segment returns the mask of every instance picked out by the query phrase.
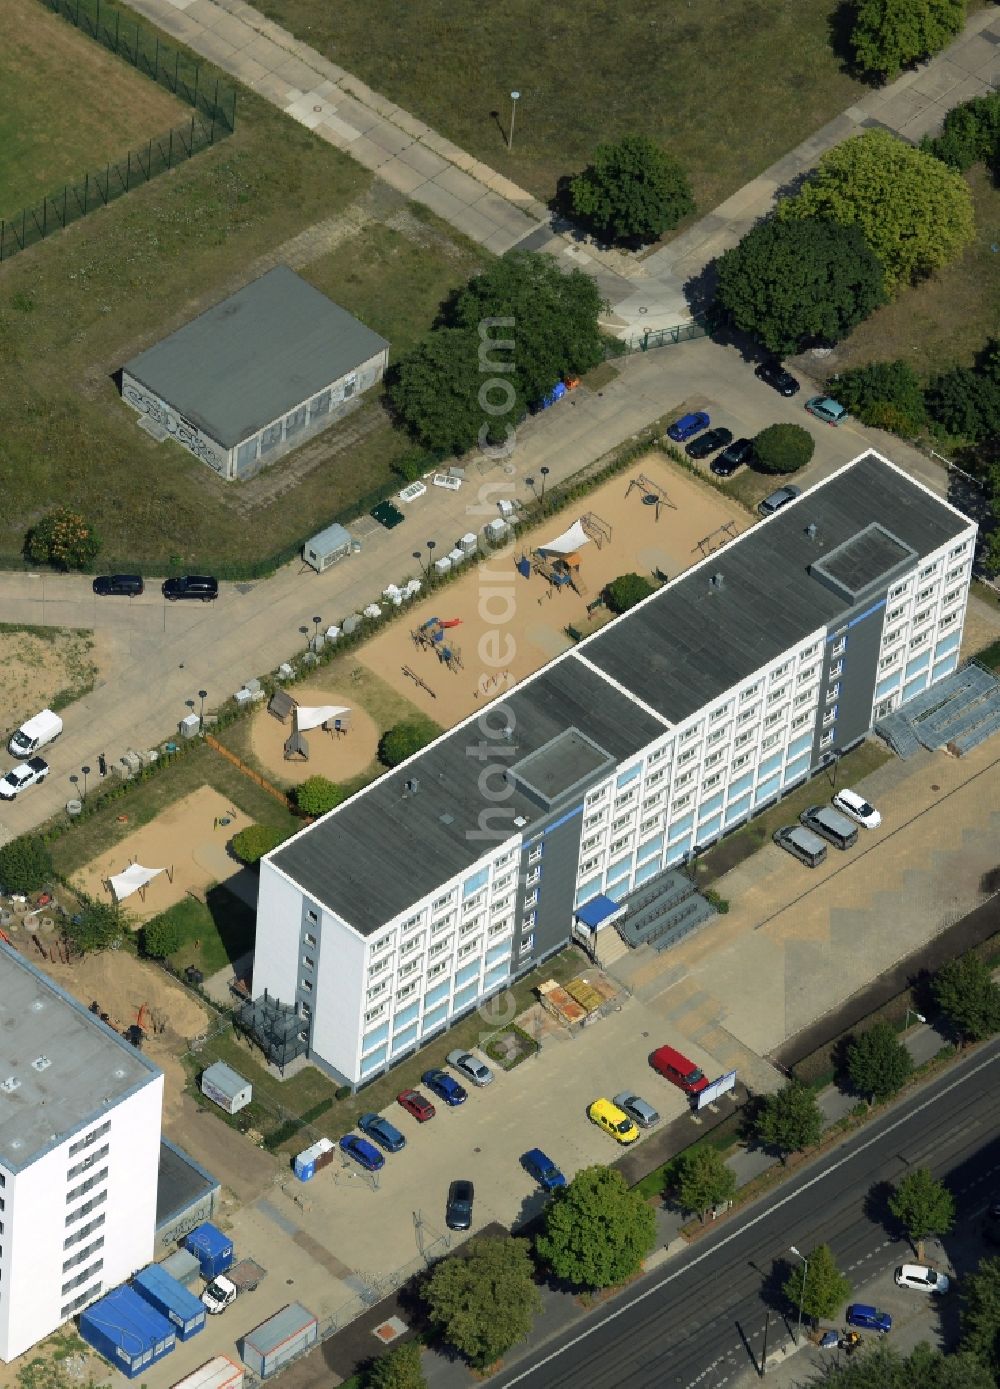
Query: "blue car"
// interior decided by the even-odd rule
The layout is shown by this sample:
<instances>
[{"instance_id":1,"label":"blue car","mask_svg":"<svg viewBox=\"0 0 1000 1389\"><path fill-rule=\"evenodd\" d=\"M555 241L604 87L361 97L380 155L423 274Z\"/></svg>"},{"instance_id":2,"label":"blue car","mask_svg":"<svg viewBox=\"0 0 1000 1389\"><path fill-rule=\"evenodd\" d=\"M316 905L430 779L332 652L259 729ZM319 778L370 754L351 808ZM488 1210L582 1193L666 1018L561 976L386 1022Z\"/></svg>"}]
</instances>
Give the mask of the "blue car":
<instances>
[{"instance_id":1,"label":"blue car","mask_svg":"<svg viewBox=\"0 0 1000 1389\"><path fill-rule=\"evenodd\" d=\"M467 1091L447 1073L438 1069L432 1069L423 1073L421 1079L428 1089L448 1106L454 1107L464 1103L467 1097Z\"/></svg>"},{"instance_id":2,"label":"blue car","mask_svg":"<svg viewBox=\"0 0 1000 1389\"><path fill-rule=\"evenodd\" d=\"M877 1331L884 1334L892 1330L892 1319L890 1314L883 1312L870 1305L862 1304L853 1304L847 1307L846 1320L848 1324L855 1327Z\"/></svg>"},{"instance_id":3,"label":"blue car","mask_svg":"<svg viewBox=\"0 0 1000 1389\"><path fill-rule=\"evenodd\" d=\"M385 1118L375 1113L364 1113L358 1121L358 1128L368 1137L389 1153L397 1153L405 1147L406 1141L402 1133Z\"/></svg>"},{"instance_id":4,"label":"blue car","mask_svg":"<svg viewBox=\"0 0 1000 1389\"><path fill-rule=\"evenodd\" d=\"M340 1139L340 1147L342 1151L352 1158L368 1171L377 1171L384 1166L384 1156L366 1139L350 1134Z\"/></svg>"},{"instance_id":5,"label":"blue car","mask_svg":"<svg viewBox=\"0 0 1000 1389\"><path fill-rule=\"evenodd\" d=\"M566 1179L563 1173L542 1150L536 1148L522 1154L521 1163L525 1171L548 1193L566 1186Z\"/></svg>"},{"instance_id":6,"label":"blue car","mask_svg":"<svg viewBox=\"0 0 1000 1389\"><path fill-rule=\"evenodd\" d=\"M667 428L666 432L669 438L680 443L685 442L708 427L710 423L710 416L704 412L693 412L683 416Z\"/></svg>"}]
</instances>

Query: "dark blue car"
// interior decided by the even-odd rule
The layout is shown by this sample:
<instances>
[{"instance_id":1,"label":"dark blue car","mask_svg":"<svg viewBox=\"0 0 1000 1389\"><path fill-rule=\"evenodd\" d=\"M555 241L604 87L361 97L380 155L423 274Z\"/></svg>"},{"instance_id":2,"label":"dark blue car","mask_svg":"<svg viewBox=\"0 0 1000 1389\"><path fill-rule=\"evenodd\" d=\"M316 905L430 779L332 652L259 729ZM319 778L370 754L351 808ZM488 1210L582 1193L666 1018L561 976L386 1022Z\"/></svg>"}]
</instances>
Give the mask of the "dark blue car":
<instances>
[{"instance_id":1,"label":"dark blue car","mask_svg":"<svg viewBox=\"0 0 1000 1389\"><path fill-rule=\"evenodd\" d=\"M711 419L707 413L701 411L686 414L669 426L666 432L669 438L677 442L684 442L708 427Z\"/></svg>"},{"instance_id":2,"label":"dark blue car","mask_svg":"<svg viewBox=\"0 0 1000 1389\"><path fill-rule=\"evenodd\" d=\"M368 1171L377 1171L384 1166L384 1157L373 1144L355 1134L350 1134L340 1139L340 1147L342 1151L352 1158Z\"/></svg>"},{"instance_id":3,"label":"dark blue car","mask_svg":"<svg viewBox=\"0 0 1000 1389\"><path fill-rule=\"evenodd\" d=\"M467 1097L467 1092L460 1084L444 1071L437 1069L432 1069L423 1073L421 1080L431 1092L449 1106L454 1107L464 1103Z\"/></svg>"},{"instance_id":4,"label":"dark blue car","mask_svg":"<svg viewBox=\"0 0 1000 1389\"><path fill-rule=\"evenodd\" d=\"M402 1133L386 1119L377 1113L364 1113L358 1121L358 1128L368 1137L389 1153L396 1153L405 1147L406 1141Z\"/></svg>"},{"instance_id":5,"label":"dark blue car","mask_svg":"<svg viewBox=\"0 0 1000 1389\"><path fill-rule=\"evenodd\" d=\"M521 1163L524 1169L545 1191L550 1192L566 1186L566 1179L563 1173L542 1150L536 1148L522 1154Z\"/></svg>"},{"instance_id":6,"label":"dark blue car","mask_svg":"<svg viewBox=\"0 0 1000 1389\"><path fill-rule=\"evenodd\" d=\"M880 1311L871 1305L861 1304L850 1304L846 1312L846 1321L850 1326L877 1331L884 1334L889 1332L892 1327L892 1319L890 1314Z\"/></svg>"}]
</instances>

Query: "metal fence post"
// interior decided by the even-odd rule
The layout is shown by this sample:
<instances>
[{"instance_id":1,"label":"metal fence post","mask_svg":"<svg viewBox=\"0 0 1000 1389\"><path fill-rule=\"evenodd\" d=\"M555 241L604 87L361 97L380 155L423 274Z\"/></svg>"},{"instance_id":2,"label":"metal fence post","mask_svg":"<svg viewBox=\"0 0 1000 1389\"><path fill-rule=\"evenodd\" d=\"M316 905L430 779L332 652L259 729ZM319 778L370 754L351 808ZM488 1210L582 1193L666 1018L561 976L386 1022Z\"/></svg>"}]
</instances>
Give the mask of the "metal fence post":
<instances>
[{"instance_id":1,"label":"metal fence post","mask_svg":"<svg viewBox=\"0 0 1000 1389\"><path fill-rule=\"evenodd\" d=\"M168 159L167 164L168 170L172 168L172 162L173 142L174 132L172 128L169 134L168 153Z\"/></svg>"},{"instance_id":2,"label":"metal fence post","mask_svg":"<svg viewBox=\"0 0 1000 1389\"><path fill-rule=\"evenodd\" d=\"M173 91L176 94L178 86L178 81L180 50L178 49L175 55L175 67Z\"/></svg>"},{"instance_id":3,"label":"metal fence post","mask_svg":"<svg viewBox=\"0 0 1000 1389\"><path fill-rule=\"evenodd\" d=\"M116 55L119 51L120 23L121 12L116 10L115 13L115 49Z\"/></svg>"},{"instance_id":4,"label":"metal fence post","mask_svg":"<svg viewBox=\"0 0 1000 1389\"><path fill-rule=\"evenodd\" d=\"M157 35L156 39L154 59L154 81L158 82L159 72L159 58L160 42Z\"/></svg>"},{"instance_id":5,"label":"metal fence post","mask_svg":"<svg viewBox=\"0 0 1000 1389\"><path fill-rule=\"evenodd\" d=\"M131 171L131 151L129 151L127 157L126 181L125 188L125 192L129 191Z\"/></svg>"},{"instance_id":6,"label":"metal fence post","mask_svg":"<svg viewBox=\"0 0 1000 1389\"><path fill-rule=\"evenodd\" d=\"M68 212L68 185L64 185L63 216L63 227L67 226Z\"/></svg>"},{"instance_id":7,"label":"metal fence post","mask_svg":"<svg viewBox=\"0 0 1000 1389\"><path fill-rule=\"evenodd\" d=\"M194 108L197 109L198 103L198 95L200 72L200 64L196 64L194 92L191 103Z\"/></svg>"}]
</instances>

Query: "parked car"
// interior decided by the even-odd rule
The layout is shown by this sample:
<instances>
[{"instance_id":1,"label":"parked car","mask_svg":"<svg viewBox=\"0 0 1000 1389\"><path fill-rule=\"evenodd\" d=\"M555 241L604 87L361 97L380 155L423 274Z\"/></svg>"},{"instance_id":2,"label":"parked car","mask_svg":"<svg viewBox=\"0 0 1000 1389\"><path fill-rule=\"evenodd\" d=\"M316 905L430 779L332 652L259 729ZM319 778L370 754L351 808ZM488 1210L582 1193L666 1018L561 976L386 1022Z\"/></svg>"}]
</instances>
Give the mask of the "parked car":
<instances>
[{"instance_id":1,"label":"parked car","mask_svg":"<svg viewBox=\"0 0 1000 1389\"><path fill-rule=\"evenodd\" d=\"M710 464L710 469L715 476L726 477L732 476L740 467L750 463L754 456L754 439L745 437L741 437L728 445Z\"/></svg>"},{"instance_id":2,"label":"parked car","mask_svg":"<svg viewBox=\"0 0 1000 1389\"><path fill-rule=\"evenodd\" d=\"M15 765L0 781L0 800L12 800L24 790L43 781L48 774L49 768L45 760L35 757L26 762Z\"/></svg>"},{"instance_id":3,"label":"parked car","mask_svg":"<svg viewBox=\"0 0 1000 1389\"><path fill-rule=\"evenodd\" d=\"M717 427L701 435L687 444L685 451L691 458L702 459L726 445L730 444L733 439L732 431L723 427Z\"/></svg>"},{"instance_id":4,"label":"parked car","mask_svg":"<svg viewBox=\"0 0 1000 1389\"><path fill-rule=\"evenodd\" d=\"M779 827L772 836L774 843L788 852L811 868L816 868L827 858L827 844L814 832L800 824Z\"/></svg>"},{"instance_id":5,"label":"parked car","mask_svg":"<svg viewBox=\"0 0 1000 1389\"><path fill-rule=\"evenodd\" d=\"M816 418L835 427L842 423L848 416L848 410L831 397L817 396L812 398L805 403L805 409Z\"/></svg>"},{"instance_id":6,"label":"parked car","mask_svg":"<svg viewBox=\"0 0 1000 1389\"><path fill-rule=\"evenodd\" d=\"M856 823L829 805L813 805L806 808L799 816L801 824L841 850L845 850L857 843L858 827Z\"/></svg>"},{"instance_id":7,"label":"parked car","mask_svg":"<svg viewBox=\"0 0 1000 1389\"><path fill-rule=\"evenodd\" d=\"M132 574L120 574L99 576L94 579L92 587L96 596L140 596L144 591L144 581L140 575Z\"/></svg>"},{"instance_id":8,"label":"parked car","mask_svg":"<svg viewBox=\"0 0 1000 1389\"><path fill-rule=\"evenodd\" d=\"M777 489L758 504L758 512L763 516L770 516L797 498L801 495L801 489L793 485L786 485Z\"/></svg>"},{"instance_id":9,"label":"parked car","mask_svg":"<svg viewBox=\"0 0 1000 1389\"><path fill-rule=\"evenodd\" d=\"M800 383L783 366L777 359L770 359L759 364L755 369L756 376L786 398L794 396L800 389Z\"/></svg>"},{"instance_id":10,"label":"parked car","mask_svg":"<svg viewBox=\"0 0 1000 1389\"><path fill-rule=\"evenodd\" d=\"M850 1304L846 1310L846 1320L848 1325L859 1328L872 1330L885 1334L892 1330L892 1319L891 1315L867 1304Z\"/></svg>"},{"instance_id":11,"label":"parked car","mask_svg":"<svg viewBox=\"0 0 1000 1389\"><path fill-rule=\"evenodd\" d=\"M936 1294L946 1293L950 1286L950 1280L946 1275L925 1265L905 1264L895 1270L895 1281L897 1286L909 1288Z\"/></svg>"},{"instance_id":12,"label":"parked car","mask_svg":"<svg viewBox=\"0 0 1000 1389\"><path fill-rule=\"evenodd\" d=\"M413 1089L406 1089L397 1096L397 1103L421 1124L433 1118L436 1112L434 1105L424 1096L419 1092Z\"/></svg>"},{"instance_id":13,"label":"parked car","mask_svg":"<svg viewBox=\"0 0 1000 1389\"><path fill-rule=\"evenodd\" d=\"M660 1116L656 1110L642 1098L633 1092L625 1091L613 1097L612 1103L616 1105L622 1110L640 1127L645 1129L652 1128L660 1121Z\"/></svg>"},{"instance_id":14,"label":"parked car","mask_svg":"<svg viewBox=\"0 0 1000 1389\"><path fill-rule=\"evenodd\" d=\"M591 1103L588 1109L588 1118L623 1145L631 1144L639 1138L639 1131L632 1119L607 1098L601 1098Z\"/></svg>"},{"instance_id":15,"label":"parked car","mask_svg":"<svg viewBox=\"0 0 1000 1389\"><path fill-rule=\"evenodd\" d=\"M371 1171L377 1171L383 1167L385 1160L382 1154L374 1145L363 1138L353 1134L349 1134L341 1138L339 1145L342 1151L350 1157L366 1170Z\"/></svg>"},{"instance_id":16,"label":"parked car","mask_svg":"<svg viewBox=\"0 0 1000 1389\"><path fill-rule=\"evenodd\" d=\"M457 1050L448 1053L447 1062L456 1069L463 1078L480 1087L490 1084L494 1079L493 1074L487 1065L471 1053L466 1051Z\"/></svg>"},{"instance_id":17,"label":"parked car","mask_svg":"<svg viewBox=\"0 0 1000 1389\"><path fill-rule=\"evenodd\" d=\"M168 601L187 600L200 600L208 603L218 597L218 580L209 576L188 575L176 578L167 579L162 586L162 594Z\"/></svg>"},{"instance_id":18,"label":"parked car","mask_svg":"<svg viewBox=\"0 0 1000 1389\"><path fill-rule=\"evenodd\" d=\"M873 829L878 828L882 822L880 812L858 793L850 789L846 788L833 795L832 804L839 810L853 819L866 828Z\"/></svg>"},{"instance_id":19,"label":"parked car","mask_svg":"<svg viewBox=\"0 0 1000 1389\"><path fill-rule=\"evenodd\" d=\"M707 413L698 411L686 414L669 426L666 431L669 438L676 442L683 443L709 426L710 418Z\"/></svg>"},{"instance_id":20,"label":"parked car","mask_svg":"<svg viewBox=\"0 0 1000 1389\"><path fill-rule=\"evenodd\" d=\"M650 1064L658 1073L689 1094L696 1094L707 1087L708 1081L703 1072L681 1053L672 1047L665 1045L655 1049L650 1058Z\"/></svg>"},{"instance_id":21,"label":"parked car","mask_svg":"<svg viewBox=\"0 0 1000 1389\"><path fill-rule=\"evenodd\" d=\"M368 1137L389 1153L396 1153L405 1147L406 1139L395 1126L382 1116L376 1113L365 1113L358 1120L358 1128Z\"/></svg>"},{"instance_id":22,"label":"parked car","mask_svg":"<svg viewBox=\"0 0 1000 1389\"><path fill-rule=\"evenodd\" d=\"M534 1148L523 1154L521 1160L522 1167L545 1191L550 1192L566 1186L566 1177L552 1160L540 1149Z\"/></svg>"},{"instance_id":23,"label":"parked car","mask_svg":"<svg viewBox=\"0 0 1000 1389\"><path fill-rule=\"evenodd\" d=\"M450 1230L467 1230L471 1227L474 1199L474 1185L470 1180L458 1179L450 1184L446 1208L446 1225Z\"/></svg>"},{"instance_id":24,"label":"parked car","mask_svg":"<svg viewBox=\"0 0 1000 1389\"><path fill-rule=\"evenodd\" d=\"M421 1077L422 1081L432 1093L450 1107L455 1107L464 1103L467 1098L467 1091L444 1071L437 1069L431 1069L423 1073Z\"/></svg>"}]
</instances>

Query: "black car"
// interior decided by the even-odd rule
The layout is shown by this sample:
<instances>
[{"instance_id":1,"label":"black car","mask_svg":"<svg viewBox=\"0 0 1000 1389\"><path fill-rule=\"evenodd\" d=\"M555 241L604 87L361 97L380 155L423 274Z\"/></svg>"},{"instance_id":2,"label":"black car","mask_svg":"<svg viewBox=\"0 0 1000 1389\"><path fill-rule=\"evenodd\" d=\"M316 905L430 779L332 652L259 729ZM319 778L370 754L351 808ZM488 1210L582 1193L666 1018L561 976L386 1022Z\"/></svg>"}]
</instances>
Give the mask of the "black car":
<instances>
[{"instance_id":1,"label":"black car","mask_svg":"<svg viewBox=\"0 0 1000 1389\"><path fill-rule=\"evenodd\" d=\"M685 452L691 457L697 459L703 459L722 447L731 443L733 438L731 431L722 427L717 427L702 434L686 445Z\"/></svg>"},{"instance_id":2,"label":"black car","mask_svg":"<svg viewBox=\"0 0 1000 1389\"><path fill-rule=\"evenodd\" d=\"M710 464L710 470L716 475L722 477L730 477L742 466L751 462L754 454L754 441L750 438L743 437L735 440L726 447Z\"/></svg>"},{"instance_id":3,"label":"black car","mask_svg":"<svg viewBox=\"0 0 1000 1389\"><path fill-rule=\"evenodd\" d=\"M459 1179L450 1184L446 1210L446 1225L452 1230L468 1230L471 1225L474 1197L474 1187L471 1181Z\"/></svg>"},{"instance_id":4,"label":"black car","mask_svg":"<svg viewBox=\"0 0 1000 1389\"><path fill-rule=\"evenodd\" d=\"M144 582L141 576L136 574L101 575L94 579L92 587L96 596L140 596L144 591Z\"/></svg>"},{"instance_id":5,"label":"black car","mask_svg":"<svg viewBox=\"0 0 1000 1389\"><path fill-rule=\"evenodd\" d=\"M208 576L189 575L165 580L162 586L163 596L170 601L176 601L182 599L210 602L218 597L218 580Z\"/></svg>"},{"instance_id":6,"label":"black car","mask_svg":"<svg viewBox=\"0 0 1000 1389\"><path fill-rule=\"evenodd\" d=\"M755 375L785 397L793 397L800 389L800 383L775 359L771 359L758 365L755 369Z\"/></svg>"}]
</instances>

